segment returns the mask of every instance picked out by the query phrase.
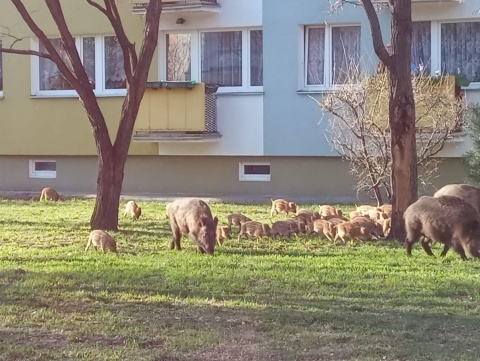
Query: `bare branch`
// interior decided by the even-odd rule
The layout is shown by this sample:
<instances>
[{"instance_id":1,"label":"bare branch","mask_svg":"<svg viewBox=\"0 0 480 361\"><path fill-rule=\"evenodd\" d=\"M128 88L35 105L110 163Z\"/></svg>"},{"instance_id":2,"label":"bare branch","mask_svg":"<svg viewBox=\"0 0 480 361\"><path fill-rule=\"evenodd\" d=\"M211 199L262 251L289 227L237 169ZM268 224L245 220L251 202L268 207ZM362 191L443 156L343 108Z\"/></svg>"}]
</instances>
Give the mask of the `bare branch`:
<instances>
[{"instance_id":1,"label":"bare branch","mask_svg":"<svg viewBox=\"0 0 480 361\"><path fill-rule=\"evenodd\" d=\"M31 50L23 50L7 48L1 48L0 46L0 53L9 53L13 54L30 55L36 56L47 59L52 60L52 58L49 54Z\"/></svg>"},{"instance_id":2,"label":"bare branch","mask_svg":"<svg viewBox=\"0 0 480 361\"><path fill-rule=\"evenodd\" d=\"M366 14L369 20L370 25L371 29L374 48L375 52L384 65L389 68L391 64L391 56L388 52L383 42L380 24L378 18L376 11L373 5L371 0L361 0L365 9Z\"/></svg>"},{"instance_id":3,"label":"bare branch","mask_svg":"<svg viewBox=\"0 0 480 361\"><path fill-rule=\"evenodd\" d=\"M86 2L97 9L104 14L104 15L108 17L108 15L106 9L99 4L92 0L86 0Z\"/></svg>"}]
</instances>

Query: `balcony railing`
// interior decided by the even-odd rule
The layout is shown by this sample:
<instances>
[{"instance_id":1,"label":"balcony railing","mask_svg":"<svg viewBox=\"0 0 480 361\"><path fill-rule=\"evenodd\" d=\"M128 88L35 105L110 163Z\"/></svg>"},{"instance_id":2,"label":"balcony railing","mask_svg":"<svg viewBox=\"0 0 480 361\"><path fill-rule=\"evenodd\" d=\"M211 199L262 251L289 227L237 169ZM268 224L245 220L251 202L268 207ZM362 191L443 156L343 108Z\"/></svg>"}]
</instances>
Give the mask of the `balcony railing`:
<instances>
[{"instance_id":1,"label":"balcony railing","mask_svg":"<svg viewBox=\"0 0 480 361\"><path fill-rule=\"evenodd\" d=\"M217 0L174 0L170 1L162 1L162 13L173 13L196 12L219 12L220 5ZM130 0L132 7L132 13L141 15L145 13L148 2L147 0Z\"/></svg>"}]
</instances>

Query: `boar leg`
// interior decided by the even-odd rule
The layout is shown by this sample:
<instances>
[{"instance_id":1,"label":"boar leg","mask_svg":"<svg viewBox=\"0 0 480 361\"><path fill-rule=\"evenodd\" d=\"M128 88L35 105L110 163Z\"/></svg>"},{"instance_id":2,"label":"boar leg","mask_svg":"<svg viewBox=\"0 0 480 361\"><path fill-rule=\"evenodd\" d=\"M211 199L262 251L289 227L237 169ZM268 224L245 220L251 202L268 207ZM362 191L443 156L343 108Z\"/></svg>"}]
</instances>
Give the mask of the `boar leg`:
<instances>
[{"instance_id":1,"label":"boar leg","mask_svg":"<svg viewBox=\"0 0 480 361\"><path fill-rule=\"evenodd\" d=\"M430 256L434 256L434 255L429 244L428 239L422 239L420 243L425 252Z\"/></svg>"},{"instance_id":2,"label":"boar leg","mask_svg":"<svg viewBox=\"0 0 480 361\"><path fill-rule=\"evenodd\" d=\"M454 248L455 250L460 256L462 260L467 260L467 258L465 252L465 251L460 243L456 242L454 244Z\"/></svg>"},{"instance_id":3,"label":"boar leg","mask_svg":"<svg viewBox=\"0 0 480 361\"><path fill-rule=\"evenodd\" d=\"M421 236L419 229L414 228L410 227L407 227L406 232L407 233L405 241L406 252L408 256L411 256L412 247L414 243L418 242ZM431 248L430 251L431 253Z\"/></svg>"},{"instance_id":4,"label":"boar leg","mask_svg":"<svg viewBox=\"0 0 480 361\"><path fill-rule=\"evenodd\" d=\"M445 244L441 254L442 257L444 257L447 253L450 248L451 247L447 244Z\"/></svg>"},{"instance_id":5,"label":"boar leg","mask_svg":"<svg viewBox=\"0 0 480 361\"><path fill-rule=\"evenodd\" d=\"M197 245L197 249L199 253L200 252L202 254L206 253L205 252L205 251L201 246Z\"/></svg>"},{"instance_id":6,"label":"boar leg","mask_svg":"<svg viewBox=\"0 0 480 361\"><path fill-rule=\"evenodd\" d=\"M170 249L173 250L174 248L178 250L181 250L180 240L181 236L180 230L178 228L172 227L172 230L173 234Z\"/></svg>"}]
</instances>

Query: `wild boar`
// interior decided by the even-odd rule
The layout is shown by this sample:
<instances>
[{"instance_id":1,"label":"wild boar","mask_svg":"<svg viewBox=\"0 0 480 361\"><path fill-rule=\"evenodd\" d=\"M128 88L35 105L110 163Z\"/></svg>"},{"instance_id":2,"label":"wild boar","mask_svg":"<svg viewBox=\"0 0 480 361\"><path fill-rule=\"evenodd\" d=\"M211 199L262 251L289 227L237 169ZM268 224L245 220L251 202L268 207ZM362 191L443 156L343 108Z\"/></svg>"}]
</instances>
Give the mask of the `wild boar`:
<instances>
[{"instance_id":1,"label":"wild boar","mask_svg":"<svg viewBox=\"0 0 480 361\"><path fill-rule=\"evenodd\" d=\"M216 241L218 245L223 245L223 243L225 239L229 239L231 238L231 234L229 226L217 226Z\"/></svg>"},{"instance_id":2,"label":"wild boar","mask_svg":"<svg viewBox=\"0 0 480 361\"><path fill-rule=\"evenodd\" d=\"M341 217L344 215L343 214L342 210L334 207L330 205L323 205L319 207L319 214L321 215L322 219L325 219L329 217Z\"/></svg>"},{"instance_id":3,"label":"wild boar","mask_svg":"<svg viewBox=\"0 0 480 361\"><path fill-rule=\"evenodd\" d=\"M231 231L231 226L234 225L238 226L240 227L242 223L249 221L251 221L252 220L248 217L242 214L238 213L232 213L227 216L228 222L228 226L230 229Z\"/></svg>"},{"instance_id":4,"label":"wild boar","mask_svg":"<svg viewBox=\"0 0 480 361\"><path fill-rule=\"evenodd\" d=\"M124 216L130 215L133 219L137 219L141 216L142 212L141 209L134 200L129 200L131 201L128 201L125 207Z\"/></svg>"},{"instance_id":5,"label":"wild boar","mask_svg":"<svg viewBox=\"0 0 480 361\"><path fill-rule=\"evenodd\" d=\"M104 252L108 250L117 254L118 255L116 247L116 242L114 238L106 232L102 230L94 230L90 233L85 251L86 253L91 245L96 249L99 248Z\"/></svg>"},{"instance_id":6,"label":"wild boar","mask_svg":"<svg viewBox=\"0 0 480 361\"><path fill-rule=\"evenodd\" d=\"M377 207L370 205L359 205L361 206L357 206L356 211L360 213L361 215L365 215L368 214L368 211Z\"/></svg>"},{"instance_id":7,"label":"wild boar","mask_svg":"<svg viewBox=\"0 0 480 361\"><path fill-rule=\"evenodd\" d=\"M472 185L466 184L450 184L443 187L437 191L434 195L434 197L447 196L455 196L460 198L464 200L469 203L476 208L480 214L480 188Z\"/></svg>"},{"instance_id":8,"label":"wild boar","mask_svg":"<svg viewBox=\"0 0 480 361\"><path fill-rule=\"evenodd\" d=\"M308 209L298 209L296 213L295 218L300 221L301 221L305 224L306 228L310 228L310 226L314 220L322 218L321 217L319 213L319 212L307 210Z\"/></svg>"},{"instance_id":9,"label":"wild boar","mask_svg":"<svg viewBox=\"0 0 480 361\"><path fill-rule=\"evenodd\" d=\"M314 232L320 235L324 235L329 241L333 241L333 237L335 236L333 232L333 225L330 221L319 219L315 219L317 220L314 220L310 229L310 233Z\"/></svg>"},{"instance_id":10,"label":"wild boar","mask_svg":"<svg viewBox=\"0 0 480 361\"><path fill-rule=\"evenodd\" d=\"M349 221L351 222L343 222L333 227L336 228L336 235L333 241L335 241L339 238L345 243L348 238L353 241L358 240L366 241L371 239L372 237L371 233L369 229L359 224Z\"/></svg>"},{"instance_id":11,"label":"wild boar","mask_svg":"<svg viewBox=\"0 0 480 361\"><path fill-rule=\"evenodd\" d=\"M46 200L58 201L60 199L60 195L52 188L48 187L42 189L39 201Z\"/></svg>"},{"instance_id":12,"label":"wild boar","mask_svg":"<svg viewBox=\"0 0 480 361\"><path fill-rule=\"evenodd\" d=\"M379 237L383 237L384 236L383 231L381 226L371 219L364 216L360 217L356 217L349 221L365 228L369 231L371 235L377 238Z\"/></svg>"},{"instance_id":13,"label":"wild boar","mask_svg":"<svg viewBox=\"0 0 480 361\"><path fill-rule=\"evenodd\" d=\"M393 216L392 215L392 205L390 204L385 204L378 207L378 208L389 217Z\"/></svg>"},{"instance_id":14,"label":"wild boar","mask_svg":"<svg viewBox=\"0 0 480 361\"><path fill-rule=\"evenodd\" d=\"M466 252L476 258L480 257L478 249L478 242L480 239L480 217L478 212L471 204L460 198L453 196L447 196L431 197L423 196L407 208L404 214L404 218L406 231L406 238L405 242L407 255L411 255L412 247L414 243L419 242L426 253L432 257L433 253L428 242L433 241L444 243L444 248L440 256L445 256L449 248L453 248L460 256L464 261L466 258Z\"/></svg>"},{"instance_id":15,"label":"wild boar","mask_svg":"<svg viewBox=\"0 0 480 361\"><path fill-rule=\"evenodd\" d=\"M277 236L281 236L288 237L295 233L291 228L291 226L288 222L284 221L277 221L272 224L270 234L272 238L276 238Z\"/></svg>"},{"instance_id":16,"label":"wild boar","mask_svg":"<svg viewBox=\"0 0 480 361\"><path fill-rule=\"evenodd\" d=\"M241 224L240 232L239 233L238 238L239 242L245 235L252 236L257 238L257 240L263 237L265 237L270 236L271 232L271 228L268 224L264 224L256 221L248 221L246 222Z\"/></svg>"},{"instance_id":17,"label":"wild boar","mask_svg":"<svg viewBox=\"0 0 480 361\"><path fill-rule=\"evenodd\" d=\"M181 250L180 242L182 235L187 235L193 240L197 247L197 250L201 253L207 253L213 255L216 242L216 229L218 221L217 217L213 217L209 205L202 200L197 198L182 198L174 201L168 208L168 213L172 234L171 249Z\"/></svg>"},{"instance_id":18,"label":"wild boar","mask_svg":"<svg viewBox=\"0 0 480 361\"><path fill-rule=\"evenodd\" d=\"M271 210L271 215L272 217L274 213L277 214L280 212L284 212L288 216L290 212L292 213L296 213L297 209L297 207L296 203L282 199L278 199L274 200L271 200L272 205Z\"/></svg>"},{"instance_id":19,"label":"wild boar","mask_svg":"<svg viewBox=\"0 0 480 361\"><path fill-rule=\"evenodd\" d=\"M288 225L291 231L296 234L302 233L305 234L307 230L307 224L305 220L301 218L300 219L296 218L292 218L294 219L288 219L284 220Z\"/></svg>"}]
</instances>

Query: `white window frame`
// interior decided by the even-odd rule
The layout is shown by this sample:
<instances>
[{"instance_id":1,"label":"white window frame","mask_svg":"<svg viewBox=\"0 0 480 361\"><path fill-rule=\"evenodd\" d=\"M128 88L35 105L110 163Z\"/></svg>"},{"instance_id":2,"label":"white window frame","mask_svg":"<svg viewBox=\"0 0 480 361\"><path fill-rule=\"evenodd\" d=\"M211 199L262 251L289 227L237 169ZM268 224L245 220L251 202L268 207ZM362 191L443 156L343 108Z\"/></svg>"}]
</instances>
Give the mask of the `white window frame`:
<instances>
[{"instance_id":1,"label":"white window frame","mask_svg":"<svg viewBox=\"0 0 480 361\"><path fill-rule=\"evenodd\" d=\"M108 34L106 35L87 35L75 37L76 46L79 53L80 59L83 59L83 38L95 37L95 85L94 94L97 96L125 96L127 92L126 89L106 89L105 86L105 37L116 36ZM77 97L78 95L75 90L40 90L40 66L39 57L33 55L31 63L31 72L32 76L31 83L31 96L52 97ZM31 49L35 51L39 51L39 42L37 38L32 38L31 43Z\"/></svg>"},{"instance_id":2,"label":"white window frame","mask_svg":"<svg viewBox=\"0 0 480 361\"><path fill-rule=\"evenodd\" d=\"M440 21L436 20L421 19L414 19L415 22L420 21L429 21L431 25L431 75L435 75L437 71L441 71L441 25L448 23L456 23L479 22L480 20L478 19L444 20ZM480 82L471 82L468 87L461 87L467 89L480 89Z\"/></svg>"},{"instance_id":3,"label":"white window frame","mask_svg":"<svg viewBox=\"0 0 480 361\"><path fill-rule=\"evenodd\" d=\"M271 180L271 164L268 162L239 162L239 181L257 181L270 182ZM249 166L251 165L255 166L257 165L262 166L266 165L270 166L270 174L245 174L245 166Z\"/></svg>"},{"instance_id":4,"label":"white window frame","mask_svg":"<svg viewBox=\"0 0 480 361\"><path fill-rule=\"evenodd\" d=\"M55 166L57 164L56 160L44 159L30 159L29 162L29 177L32 178L48 178L52 179L57 177L57 171L36 171L35 168L35 164L38 163L42 163L51 162L55 163Z\"/></svg>"},{"instance_id":5,"label":"white window frame","mask_svg":"<svg viewBox=\"0 0 480 361\"><path fill-rule=\"evenodd\" d=\"M308 91L322 91L335 89L343 86L343 84L333 84L332 79L333 75L332 62L332 48L333 44L332 39L332 29L338 27L356 27L360 26L360 32L361 30L361 23L340 23L330 24L324 23L326 24L310 25L301 26L299 30L299 44L301 44L299 51L299 57L303 60L299 62L299 90ZM324 74L323 84L309 85L307 84L308 60L308 38L307 34L310 28L325 28L325 45Z\"/></svg>"},{"instance_id":6,"label":"white window frame","mask_svg":"<svg viewBox=\"0 0 480 361\"><path fill-rule=\"evenodd\" d=\"M161 50L159 52L159 73L162 80L167 78L167 71L166 66L167 62L166 39L167 34L191 34L191 81L202 82L201 75L201 34L208 32L219 32L242 31L242 86L222 87L218 88L217 93L230 93L253 92L263 92L263 86L250 86L251 67L250 60L250 31L255 30L264 30L260 27L249 27L245 28L226 28L191 31L166 31L162 32L159 41L159 46Z\"/></svg>"}]
</instances>

